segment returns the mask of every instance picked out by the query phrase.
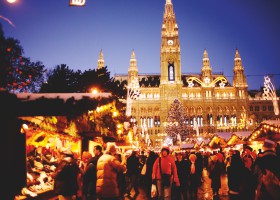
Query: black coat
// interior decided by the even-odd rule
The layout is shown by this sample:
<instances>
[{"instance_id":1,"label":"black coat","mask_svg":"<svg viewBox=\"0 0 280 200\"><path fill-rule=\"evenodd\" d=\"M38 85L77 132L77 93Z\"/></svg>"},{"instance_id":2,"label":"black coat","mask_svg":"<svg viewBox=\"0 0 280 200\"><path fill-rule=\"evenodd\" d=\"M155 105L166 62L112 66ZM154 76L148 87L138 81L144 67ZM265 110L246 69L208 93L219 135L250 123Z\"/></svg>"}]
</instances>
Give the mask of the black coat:
<instances>
[{"instance_id":1,"label":"black coat","mask_svg":"<svg viewBox=\"0 0 280 200\"><path fill-rule=\"evenodd\" d=\"M70 157L67 157L62 160L58 165L54 176L54 190L55 194L59 195L68 196L76 195L78 190L78 175L80 170L76 162L77 161Z\"/></svg>"},{"instance_id":2,"label":"black coat","mask_svg":"<svg viewBox=\"0 0 280 200\"><path fill-rule=\"evenodd\" d=\"M83 186L82 191L83 189L83 194L87 195L87 194L91 195L95 195L96 193L96 179L97 181L96 174L96 168L98 159L102 156L102 153L97 156L92 157L88 162L88 164L85 171L83 178Z\"/></svg>"}]
</instances>

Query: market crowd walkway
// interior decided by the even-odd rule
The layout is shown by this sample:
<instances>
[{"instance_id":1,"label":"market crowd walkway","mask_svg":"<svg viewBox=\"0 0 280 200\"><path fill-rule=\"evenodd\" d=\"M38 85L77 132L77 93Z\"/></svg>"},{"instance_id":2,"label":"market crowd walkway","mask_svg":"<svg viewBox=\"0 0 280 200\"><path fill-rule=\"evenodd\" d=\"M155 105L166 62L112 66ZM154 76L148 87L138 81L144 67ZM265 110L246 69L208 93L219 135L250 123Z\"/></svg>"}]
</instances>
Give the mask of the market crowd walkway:
<instances>
[{"instance_id":1,"label":"market crowd walkway","mask_svg":"<svg viewBox=\"0 0 280 200\"><path fill-rule=\"evenodd\" d=\"M213 197L212 193L211 184L211 178L210 180L207 174L207 170L205 168L203 171L203 181L202 185L198 190L198 196L197 200L229 200L228 192L227 179L227 175L222 175L221 179L221 183L222 185L219 191L219 196L217 197ZM142 188L140 186L139 190L140 194L135 197L135 194L133 189L131 192L131 196L127 197L126 195L124 199L125 200L147 200L149 199L146 195ZM53 198L48 200L58 200L57 196Z\"/></svg>"},{"instance_id":2,"label":"market crowd walkway","mask_svg":"<svg viewBox=\"0 0 280 200\"><path fill-rule=\"evenodd\" d=\"M207 174L207 170L205 168L203 171L203 183L201 187L199 188L198 193L198 199L196 200L229 200L228 192L227 179L227 175L223 175L221 178L221 182L222 184L221 188L219 192L219 196L214 198L212 194L211 183L211 178L210 180ZM125 200L148 200L148 198L145 194L143 190L140 187L140 194L136 197L134 197L134 192L132 189L131 197L125 197Z\"/></svg>"}]
</instances>

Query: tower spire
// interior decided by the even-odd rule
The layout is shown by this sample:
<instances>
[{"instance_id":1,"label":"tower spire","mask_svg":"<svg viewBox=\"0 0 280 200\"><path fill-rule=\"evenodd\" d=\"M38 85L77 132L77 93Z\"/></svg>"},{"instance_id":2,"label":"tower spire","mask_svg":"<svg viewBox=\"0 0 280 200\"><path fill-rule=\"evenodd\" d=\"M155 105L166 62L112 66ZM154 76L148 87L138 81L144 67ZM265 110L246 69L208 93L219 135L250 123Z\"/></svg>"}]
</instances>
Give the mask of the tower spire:
<instances>
[{"instance_id":1,"label":"tower spire","mask_svg":"<svg viewBox=\"0 0 280 200\"><path fill-rule=\"evenodd\" d=\"M242 62L241 57L237 48L235 52L234 65L234 69L233 86L236 87L243 88L247 88L248 86L246 79L246 77L244 73L244 69L242 65Z\"/></svg>"},{"instance_id":2,"label":"tower spire","mask_svg":"<svg viewBox=\"0 0 280 200\"><path fill-rule=\"evenodd\" d=\"M203 65L201 71L202 69L202 74L203 78L207 78L206 77L210 79L211 81L212 72L212 68L210 66L210 62L207 51L208 50L204 49L202 63Z\"/></svg>"},{"instance_id":3,"label":"tower spire","mask_svg":"<svg viewBox=\"0 0 280 200\"><path fill-rule=\"evenodd\" d=\"M105 65L103 53L101 48L98 61L98 65L97 69L100 69L104 67Z\"/></svg>"},{"instance_id":4,"label":"tower spire","mask_svg":"<svg viewBox=\"0 0 280 200\"><path fill-rule=\"evenodd\" d=\"M128 71L128 84L135 78L133 77L138 77L138 71L137 62L134 49L133 48L131 55L130 61L130 65Z\"/></svg>"},{"instance_id":5,"label":"tower spire","mask_svg":"<svg viewBox=\"0 0 280 200\"><path fill-rule=\"evenodd\" d=\"M166 0L165 8L163 18L162 28L161 35L162 36L161 41L160 59L161 61L161 84L167 84L172 83L181 84L181 62L180 45L178 31L178 25L176 21L175 14L173 9L173 5L171 0Z\"/></svg>"},{"instance_id":6,"label":"tower spire","mask_svg":"<svg viewBox=\"0 0 280 200\"><path fill-rule=\"evenodd\" d=\"M171 0L166 0L166 4L172 4Z\"/></svg>"}]
</instances>

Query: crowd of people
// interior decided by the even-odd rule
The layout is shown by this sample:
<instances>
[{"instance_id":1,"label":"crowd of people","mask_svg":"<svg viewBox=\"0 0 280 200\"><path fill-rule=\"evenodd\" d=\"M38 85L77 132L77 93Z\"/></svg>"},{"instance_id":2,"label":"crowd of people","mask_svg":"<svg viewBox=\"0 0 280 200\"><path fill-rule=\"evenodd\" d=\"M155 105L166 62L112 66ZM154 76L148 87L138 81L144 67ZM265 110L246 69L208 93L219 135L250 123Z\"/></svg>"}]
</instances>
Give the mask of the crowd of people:
<instances>
[{"instance_id":1,"label":"crowd of people","mask_svg":"<svg viewBox=\"0 0 280 200\"><path fill-rule=\"evenodd\" d=\"M211 152L190 151L180 152L174 152L167 146L163 146L160 152L142 149L132 151L130 155L118 151L114 143L107 143L106 146L96 145L92 153L84 151L81 161L75 161L71 152L64 152L54 175L54 190L59 197L59 200L77 199L82 200L109 200L136 199L140 188L145 192L147 199L170 200L193 200L198 199L198 188L203 184L203 178L202 174L203 170L207 170L211 182L211 186L214 198L219 197L219 191L221 187L221 175L227 175L228 193L230 200L272 200L280 199L280 164L279 145L268 139L264 141L262 149L257 153L248 145L241 150L230 150L226 152L222 150ZM151 197L151 188L155 189ZM131 196L133 190L135 196Z\"/></svg>"}]
</instances>

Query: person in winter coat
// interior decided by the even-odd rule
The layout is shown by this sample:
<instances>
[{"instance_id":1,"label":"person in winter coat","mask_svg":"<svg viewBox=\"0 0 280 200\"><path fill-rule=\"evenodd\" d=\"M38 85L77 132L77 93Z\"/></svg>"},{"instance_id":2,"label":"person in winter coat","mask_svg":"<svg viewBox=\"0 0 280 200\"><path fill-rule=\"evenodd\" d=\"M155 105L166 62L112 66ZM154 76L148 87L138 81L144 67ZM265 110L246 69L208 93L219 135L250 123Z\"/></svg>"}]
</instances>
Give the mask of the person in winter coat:
<instances>
[{"instance_id":1,"label":"person in winter coat","mask_svg":"<svg viewBox=\"0 0 280 200\"><path fill-rule=\"evenodd\" d=\"M209 177L211 180L211 187L213 192L213 196L219 196L219 190L221 187L221 178L222 168L221 164L218 160L218 157L216 155L212 155L209 159L210 159L209 165L209 169L208 174L209 172Z\"/></svg>"},{"instance_id":2,"label":"person in winter coat","mask_svg":"<svg viewBox=\"0 0 280 200\"><path fill-rule=\"evenodd\" d=\"M118 200L120 196L119 188L117 179L118 173L122 173L126 171L126 167L125 165L120 163L120 162L116 157L115 155L117 152L116 148L114 143L107 143L107 145L106 152L98 159L97 166L97 173L96 190L97 198L99 198L99 200Z\"/></svg>"},{"instance_id":3,"label":"person in winter coat","mask_svg":"<svg viewBox=\"0 0 280 200\"><path fill-rule=\"evenodd\" d=\"M152 180L156 182L158 190L158 197L159 199L170 200L171 198L171 190L173 181L178 188L180 186L179 177L178 179L177 169L174 158L170 155L169 156L170 151L169 147L165 146L161 148L161 156L154 161L152 176ZM163 176L165 175L169 175L168 185L164 185L163 182Z\"/></svg>"},{"instance_id":4,"label":"person in winter coat","mask_svg":"<svg viewBox=\"0 0 280 200\"><path fill-rule=\"evenodd\" d=\"M149 149L147 158L146 163L146 174L144 176L144 184L145 182L144 186L146 194L146 196L150 196L151 194L152 178L153 165L155 161L158 157L158 154L151 150L150 151Z\"/></svg>"},{"instance_id":5,"label":"person in winter coat","mask_svg":"<svg viewBox=\"0 0 280 200\"><path fill-rule=\"evenodd\" d=\"M192 152L189 156L189 164L187 169L186 170L188 174L189 178L189 195L190 199L192 199L196 200L197 198L198 187L199 187L201 180L201 173L200 169L201 165L200 164L197 160L197 155L193 153Z\"/></svg>"},{"instance_id":6,"label":"person in winter coat","mask_svg":"<svg viewBox=\"0 0 280 200\"><path fill-rule=\"evenodd\" d=\"M140 170L141 164L139 160L138 153L137 151L132 151L131 155L128 157L126 162L127 164L127 168L126 175L129 180L128 183L128 185L126 193L130 196L130 193L133 187L135 194L136 197L139 193L139 184L138 186L139 180Z\"/></svg>"},{"instance_id":7,"label":"person in winter coat","mask_svg":"<svg viewBox=\"0 0 280 200\"><path fill-rule=\"evenodd\" d=\"M190 168L188 160L184 159L183 160L183 155L180 151L176 156L177 156L177 160L175 162L177 169L179 179L180 183L180 188L179 186L178 194L176 194L176 200L184 200L188 199L187 196L189 188L190 178L190 176L187 170L189 168Z\"/></svg>"},{"instance_id":8,"label":"person in winter coat","mask_svg":"<svg viewBox=\"0 0 280 200\"><path fill-rule=\"evenodd\" d=\"M88 161L86 169L84 174L83 181L83 200L85 199L88 200L96 200L96 179L97 181L96 174L97 162L99 158L103 155L102 148L100 145L95 145L93 149L94 157L93 157Z\"/></svg>"},{"instance_id":9,"label":"person in winter coat","mask_svg":"<svg viewBox=\"0 0 280 200\"><path fill-rule=\"evenodd\" d=\"M230 161L231 159L231 161L230 165L226 168L228 180L229 194L229 199L231 200L235 200L246 199L245 196L247 192L246 188L249 183L251 174L249 169L247 168L243 162L239 151L235 150L231 156Z\"/></svg>"},{"instance_id":10,"label":"person in winter coat","mask_svg":"<svg viewBox=\"0 0 280 200\"><path fill-rule=\"evenodd\" d=\"M256 193L255 200L267 200L265 199L274 200L279 200L280 198L280 159L279 155L276 154L276 144L273 140L266 139L263 144L263 153L261 156L256 159L253 174L257 183L255 186L256 190Z\"/></svg>"},{"instance_id":11,"label":"person in winter coat","mask_svg":"<svg viewBox=\"0 0 280 200\"><path fill-rule=\"evenodd\" d=\"M66 149L65 149L61 151L61 160L58 165L55 172L54 177L54 193L58 195L58 199L61 200L71 200L77 196L77 192L79 188L78 185L78 176L80 172L80 170L76 160L73 158L73 154L70 150Z\"/></svg>"}]
</instances>

